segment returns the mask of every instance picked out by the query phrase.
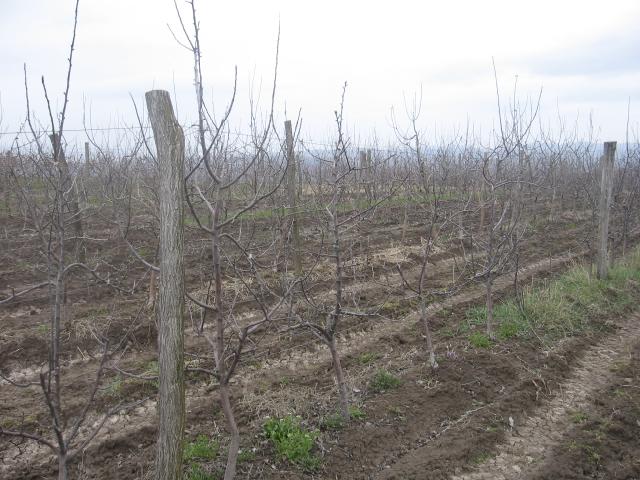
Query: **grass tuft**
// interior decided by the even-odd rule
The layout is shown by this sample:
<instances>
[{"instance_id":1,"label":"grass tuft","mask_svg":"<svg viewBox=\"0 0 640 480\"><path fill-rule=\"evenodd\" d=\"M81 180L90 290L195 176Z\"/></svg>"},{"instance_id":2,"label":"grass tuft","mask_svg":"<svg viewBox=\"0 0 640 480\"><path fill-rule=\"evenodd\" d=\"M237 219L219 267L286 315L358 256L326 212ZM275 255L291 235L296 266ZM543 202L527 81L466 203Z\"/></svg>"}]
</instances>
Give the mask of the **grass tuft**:
<instances>
[{"instance_id":1,"label":"grass tuft","mask_svg":"<svg viewBox=\"0 0 640 480\"><path fill-rule=\"evenodd\" d=\"M611 269L609 277L605 280L599 280L589 275L588 269L583 266L575 266L556 279L549 282L544 286L531 286L522 290L522 307L513 299L509 299L495 306L494 315L498 338L503 340L515 337L528 337L534 334L552 340L574 335L597 326L598 319L622 313L634 303L635 291L640 280L640 250ZM486 307L474 307L467 311L465 324L461 325L461 331L468 331L477 326L486 325ZM485 342L475 333L470 336L470 342L476 346L476 341Z\"/></svg>"},{"instance_id":2,"label":"grass tuft","mask_svg":"<svg viewBox=\"0 0 640 480\"><path fill-rule=\"evenodd\" d=\"M401 384L401 380L382 368L381 370L377 371L372 380L370 384L371 388L374 392L380 392L395 388L396 388Z\"/></svg>"},{"instance_id":3,"label":"grass tuft","mask_svg":"<svg viewBox=\"0 0 640 480\"><path fill-rule=\"evenodd\" d=\"M469 341L474 347L487 349L491 347L491 340L484 334L477 332L473 332L469 337Z\"/></svg>"},{"instance_id":4,"label":"grass tuft","mask_svg":"<svg viewBox=\"0 0 640 480\"><path fill-rule=\"evenodd\" d=\"M362 352L357 358L358 363L361 365L368 365L372 363L376 360L380 358L380 354L376 352Z\"/></svg>"},{"instance_id":5,"label":"grass tuft","mask_svg":"<svg viewBox=\"0 0 640 480\"><path fill-rule=\"evenodd\" d=\"M201 460L212 460L217 456L219 449L219 445L217 441L209 438L205 435L199 435L194 442L185 443L183 457L184 461Z\"/></svg>"},{"instance_id":6,"label":"grass tuft","mask_svg":"<svg viewBox=\"0 0 640 480\"><path fill-rule=\"evenodd\" d=\"M300 417L290 415L279 419L271 418L266 421L263 427L264 434L274 445L277 453L281 458L285 458L292 463L299 466L307 471L316 471L320 465L320 458L313 454L312 450L319 435L317 431L309 431L302 426Z\"/></svg>"},{"instance_id":7,"label":"grass tuft","mask_svg":"<svg viewBox=\"0 0 640 480\"><path fill-rule=\"evenodd\" d=\"M215 474L211 474L205 471L203 467L197 464L191 464L188 468L185 473L185 480L217 480L221 477Z\"/></svg>"}]
</instances>

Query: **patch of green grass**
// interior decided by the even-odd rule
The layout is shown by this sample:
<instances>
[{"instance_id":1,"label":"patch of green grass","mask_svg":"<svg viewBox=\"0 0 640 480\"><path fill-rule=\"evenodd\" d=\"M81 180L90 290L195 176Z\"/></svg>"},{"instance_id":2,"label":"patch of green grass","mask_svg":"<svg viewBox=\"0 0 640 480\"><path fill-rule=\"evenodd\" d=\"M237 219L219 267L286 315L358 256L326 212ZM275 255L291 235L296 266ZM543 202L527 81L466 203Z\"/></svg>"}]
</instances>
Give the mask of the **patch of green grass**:
<instances>
[{"instance_id":1,"label":"patch of green grass","mask_svg":"<svg viewBox=\"0 0 640 480\"><path fill-rule=\"evenodd\" d=\"M291 377L282 377L278 382L281 387L284 387L290 384L292 381Z\"/></svg>"},{"instance_id":2,"label":"patch of green grass","mask_svg":"<svg viewBox=\"0 0 640 480\"><path fill-rule=\"evenodd\" d=\"M366 413L358 407L354 406L350 406L349 409L349 413L351 418L357 420L362 420L366 417Z\"/></svg>"},{"instance_id":3,"label":"patch of green grass","mask_svg":"<svg viewBox=\"0 0 640 480\"><path fill-rule=\"evenodd\" d=\"M112 397L117 397L121 394L123 387L124 381L121 375L119 373L106 387L104 391L105 394Z\"/></svg>"},{"instance_id":4,"label":"patch of green grass","mask_svg":"<svg viewBox=\"0 0 640 480\"><path fill-rule=\"evenodd\" d=\"M215 458L219 451L219 445L217 441L209 438L205 435L198 435L195 441L186 443L184 446L183 457L184 461L189 462L195 460L211 460Z\"/></svg>"},{"instance_id":5,"label":"patch of green grass","mask_svg":"<svg viewBox=\"0 0 640 480\"><path fill-rule=\"evenodd\" d=\"M522 325L515 321L505 321L498 326L498 331L497 333L499 338L504 339L508 339L517 336L523 332Z\"/></svg>"},{"instance_id":6,"label":"patch of green grass","mask_svg":"<svg viewBox=\"0 0 640 480\"><path fill-rule=\"evenodd\" d=\"M151 386L156 389L159 388L159 368L158 363L155 359L146 364L145 369L142 375L146 377L157 377L150 380L145 380L144 383Z\"/></svg>"},{"instance_id":7,"label":"patch of green grass","mask_svg":"<svg viewBox=\"0 0 640 480\"><path fill-rule=\"evenodd\" d=\"M480 465L484 463L491 458L491 454L487 452L480 452L472 457L471 462L476 465Z\"/></svg>"},{"instance_id":8,"label":"patch of green grass","mask_svg":"<svg viewBox=\"0 0 640 480\"><path fill-rule=\"evenodd\" d=\"M372 363L376 360L380 358L380 354L375 352L362 352L357 358L358 363L361 365L368 365Z\"/></svg>"},{"instance_id":9,"label":"patch of green grass","mask_svg":"<svg viewBox=\"0 0 640 480\"><path fill-rule=\"evenodd\" d=\"M382 368L381 370L377 371L371 381L370 386L373 392L380 392L396 388L401 384L401 380Z\"/></svg>"},{"instance_id":10,"label":"patch of green grass","mask_svg":"<svg viewBox=\"0 0 640 480\"><path fill-rule=\"evenodd\" d=\"M272 418L267 420L263 427L264 434L273 444L279 457L284 458L307 471L316 471L320 464L320 458L313 454L312 451L319 433L316 431L309 431L302 426L300 417L290 415L281 419Z\"/></svg>"},{"instance_id":11,"label":"patch of green grass","mask_svg":"<svg viewBox=\"0 0 640 480\"><path fill-rule=\"evenodd\" d=\"M41 335L46 336L49 334L50 328L49 324L41 324L37 326L37 332Z\"/></svg>"},{"instance_id":12,"label":"patch of green grass","mask_svg":"<svg viewBox=\"0 0 640 480\"><path fill-rule=\"evenodd\" d=\"M148 259L148 261L152 261L154 259L150 258L152 257L154 252L152 248L147 246L141 246L137 248L137 253L143 258Z\"/></svg>"},{"instance_id":13,"label":"patch of green grass","mask_svg":"<svg viewBox=\"0 0 640 480\"><path fill-rule=\"evenodd\" d=\"M29 270L32 268L31 267L30 263L24 260L20 259L18 259L15 264L18 269L23 270Z\"/></svg>"},{"instance_id":14,"label":"patch of green grass","mask_svg":"<svg viewBox=\"0 0 640 480\"><path fill-rule=\"evenodd\" d=\"M580 450L586 455L587 459L590 463L597 464L600 462L601 458L600 454L597 452L596 448L591 445L576 442L575 440L572 440L568 446L569 450Z\"/></svg>"},{"instance_id":15,"label":"patch of green grass","mask_svg":"<svg viewBox=\"0 0 640 480\"><path fill-rule=\"evenodd\" d=\"M337 413L324 417L321 423L321 427L326 430L339 430L343 429L346 425L345 421L341 414ZM366 414L359 408L355 406L350 406L349 409L350 420L361 420L366 418Z\"/></svg>"},{"instance_id":16,"label":"patch of green grass","mask_svg":"<svg viewBox=\"0 0 640 480\"><path fill-rule=\"evenodd\" d=\"M159 370L158 361L156 360L150 360L145 366L144 376L156 376L159 374Z\"/></svg>"},{"instance_id":17,"label":"patch of green grass","mask_svg":"<svg viewBox=\"0 0 640 480\"><path fill-rule=\"evenodd\" d=\"M185 480L218 480L221 476L218 474L211 474L205 471L201 465L195 464L190 464L187 469L184 476Z\"/></svg>"},{"instance_id":18,"label":"patch of green grass","mask_svg":"<svg viewBox=\"0 0 640 480\"><path fill-rule=\"evenodd\" d=\"M95 317L108 314L109 313L109 309L105 306L99 306L101 307L96 307L92 308L87 311L87 317Z\"/></svg>"},{"instance_id":19,"label":"patch of green grass","mask_svg":"<svg viewBox=\"0 0 640 480\"><path fill-rule=\"evenodd\" d=\"M609 277L604 281L590 276L587 268L583 266L575 266L556 279L543 286L528 286L522 290L522 307L513 299L509 299L496 305L494 309L495 326L498 338L526 337L534 335L552 340L577 334L587 329L596 328L598 319L622 313L632 305L637 297L637 285L640 280L640 249L609 270ZM477 326L486 324L486 307L479 306L468 309L466 313L466 320L460 327L460 331L467 332Z\"/></svg>"},{"instance_id":20,"label":"patch of green grass","mask_svg":"<svg viewBox=\"0 0 640 480\"><path fill-rule=\"evenodd\" d=\"M477 326L481 326L486 324L486 308L482 306L475 306L468 309L466 313L466 326L461 326L462 331L467 331Z\"/></svg>"},{"instance_id":21,"label":"patch of green grass","mask_svg":"<svg viewBox=\"0 0 640 480\"><path fill-rule=\"evenodd\" d=\"M0 419L0 429L4 428L5 429L9 429L9 430L13 429L19 425L17 420L8 418L3 418L5 419Z\"/></svg>"},{"instance_id":22,"label":"patch of green grass","mask_svg":"<svg viewBox=\"0 0 640 480\"><path fill-rule=\"evenodd\" d=\"M240 463L249 462L255 460L256 456L253 450L249 449L244 449L244 450L239 451L237 460L239 464Z\"/></svg>"},{"instance_id":23,"label":"patch of green grass","mask_svg":"<svg viewBox=\"0 0 640 480\"><path fill-rule=\"evenodd\" d=\"M390 406L389 408L388 406L388 411L394 416L401 419L404 418L404 412L402 408L398 406Z\"/></svg>"},{"instance_id":24,"label":"patch of green grass","mask_svg":"<svg viewBox=\"0 0 640 480\"><path fill-rule=\"evenodd\" d=\"M415 300L409 299L398 299L396 300L388 300L381 305L381 311L387 314L397 316L403 316L415 310L416 306Z\"/></svg>"},{"instance_id":25,"label":"patch of green grass","mask_svg":"<svg viewBox=\"0 0 640 480\"><path fill-rule=\"evenodd\" d=\"M586 422L588 418L585 412L577 411L571 414L570 418L572 422L577 424L581 424Z\"/></svg>"},{"instance_id":26,"label":"patch of green grass","mask_svg":"<svg viewBox=\"0 0 640 480\"><path fill-rule=\"evenodd\" d=\"M499 304L494 307L494 317L496 324L497 334L500 339L506 339L527 334L529 330L528 324L524 321L519 306L514 302L505 302ZM460 330L464 332L471 331L473 328L486 325L486 307L482 306L476 306L467 310L466 315L466 323L461 326Z\"/></svg>"},{"instance_id":27,"label":"patch of green grass","mask_svg":"<svg viewBox=\"0 0 640 480\"><path fill-rule=\"evenodd\" d=\"M498 430L498 426L495 424L491 423L485 427L485 431L492 433L497 432Z\"/></svg>"},{"instance_id":28,"label":"patch of green grass","mask_svg":"<svg viewBox=\"0 0 640 480\"><path fill-rule=\"evenodd\" d=\"M345 426L345 421L342 415L336 413L328 416L324 417L321 423L322 428L329 430L342 430Z\"/></svg>"},{"instance_id":29,"label":"patch of green grass","mask_svg":"<svg viewBox=\"0 0 640 480\"><path fill-rule=\"evenodd\" d=\"M457 335L457 331L450 327L445 327L440 330L440 333L443 337L448 338L452 338L456 336Z\"/></svg>"},{"instance_id":30,"label":"patch of green grass","mask_svg":"<svg viewBox=\"0 0 640 480\"><path fill-rule=\"evenodd\" d=\"M469 337L469 341L474 347L478 348L482 348L486 349L491 347L491 341L485 334L477 332L473 332Z\"/></svg>"},{"instance_id":31,"label":"patch of green grass","mask_svg":"<svg viewBox=\"0 0 640 480\"><path fill-rule=\"evenodd\" d=\"M617 388L613 390L612 394L616 397L631 398L631 396L621 388Z\"/></svg>"}]
</instances>

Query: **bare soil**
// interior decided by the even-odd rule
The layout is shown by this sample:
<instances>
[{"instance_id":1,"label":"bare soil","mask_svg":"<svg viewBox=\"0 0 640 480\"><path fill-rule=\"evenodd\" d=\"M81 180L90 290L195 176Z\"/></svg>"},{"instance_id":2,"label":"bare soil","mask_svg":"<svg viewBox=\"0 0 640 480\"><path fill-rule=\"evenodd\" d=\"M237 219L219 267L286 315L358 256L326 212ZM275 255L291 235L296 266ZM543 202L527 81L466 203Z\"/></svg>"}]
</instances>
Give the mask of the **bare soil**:
<instances>
[{"instance_id":1,"label":"bare soil","mask_svg":"<svg viewBox=\"0 0 640 480\"><path fill-rule=\"evenodd\" d=\"M413 302L402 290L394 265L401 264L409 279L416 275L416 254L421 244L421 229L415 218L402 244L399 225L381 222L355 234L370 240L349 254L354 267L347 271L347 296L365 306L385 303L378 318L345 318L339 343L352 400L366 415L340 430L327 429L322 420L336 411L336 393L328 350L307 332L269 333L256 350L244 357L232 392L241 430L243 450L252 452L252 458L239 464L239 478L400 478L633 478L638 476L638 348L638 316L600 320L600 328L587 335L566 339L547 351L535 340L501 341L489 349L475 349L460 329L467 307L482 302L483 288L474 284L430 307L440 367L435 373L429 368ZM91 384L98 361L88 326L98 325L114 340L126 338L126 347L119 364L122 369L145 373L155 359L156 343L153 313L144 309L146 274L117 242L107 242L89 254L106 258L130 279L137 278L141 287L133 297L77 279L70 287L64 343L66 392L63 400L69 414L79 410ZM150 479L156 431L156 407L153 382L119 378L108 374L90 419L95 420L115 402L148 399L133 409L112 419L72 467L72 478L101 479ZM32 381L47 358L47 311L45 295L33 295L0 310L0 371L16 381ZM524 243L519 280L528 282L555 274L583 256L585 228L571 212L534 230ZM278 459L260 432L266 415L301 414L308 426L322 430L316 454L323 458L319 472L307 473ZM191 439L202 433L217 439L222 444L221 455L205 467L211 472L221 471L227 437L214 383L201 374L190 374L187 387L187 436ZM0 440L0 478L55 478L55 463L47 450L30 444L14 445ZM0 425L6 428L47 426L47 414L37 388L27 391L0 382ZM39 278L27 232L3 241L13 255L0 274L0 290L32 284ZM457 257L472 247L452 240L429 267L429 281L436 287L448 286ZM207 245L193 232L187 236L191 256L187 268L187 288L200 288ZM402 379L399 388L380 393L372 392L369 379L382 367ZM208 354L208 344L189 327L186 332L187 351ZM514 284L512 275L497 279L496 296L509 295ZM332 284L320 276L313 294L330 298ZM152 249L154 244L141 230L133 240ZM240 309L249 316L255 307L248 299ZM312 232L306 232L308 243L313 246ZM19 223L9 225L20 231Z\"/></svg>"}]
</instances>

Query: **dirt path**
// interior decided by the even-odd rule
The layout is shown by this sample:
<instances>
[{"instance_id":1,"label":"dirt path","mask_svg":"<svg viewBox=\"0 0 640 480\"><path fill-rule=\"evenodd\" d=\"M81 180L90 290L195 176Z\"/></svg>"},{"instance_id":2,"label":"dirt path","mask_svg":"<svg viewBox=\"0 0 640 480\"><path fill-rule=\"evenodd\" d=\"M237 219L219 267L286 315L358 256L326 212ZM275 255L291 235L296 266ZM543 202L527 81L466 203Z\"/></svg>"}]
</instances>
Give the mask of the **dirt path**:
<instances>
[{"instance_id":1,"label":"dirt path","mask_svg":"<svg viewBox=\"0 0 640 480\"><path fill-rule=\"evenodd\" d=\"M580 412L588 408L594 394L606 387L610 380L612 366L630 355L630 351L634 343L640 341L640 313L636 313L625 320L618 331L607 337L599 344L588 349L569 378L561 386L559 393L550 401L542 406L521 425L514 425L511 431L506 434L505 441L497 446L498 454L470 472L450 477L454 480L473 480L492 479L499 480L528 478L535 475L558 446L575 423L576 412Z\"/></svg>"}]
</instances>

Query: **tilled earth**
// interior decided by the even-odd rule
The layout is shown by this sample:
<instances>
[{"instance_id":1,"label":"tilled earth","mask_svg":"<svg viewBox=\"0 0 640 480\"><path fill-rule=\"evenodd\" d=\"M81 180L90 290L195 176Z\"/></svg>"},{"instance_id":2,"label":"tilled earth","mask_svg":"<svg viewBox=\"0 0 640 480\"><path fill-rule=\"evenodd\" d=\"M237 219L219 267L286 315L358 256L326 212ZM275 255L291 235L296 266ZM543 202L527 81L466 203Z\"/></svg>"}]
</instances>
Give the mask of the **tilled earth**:
<instances>
[{"instance_id":1,"label":"tilled earth","mask_svg":"<svg viewBox=\"0 0 640 480\"><path fill-rule=\"evenodd\" d=\"M487 350L473 348L459 328L469 305L482 302L483 288L474 284L431 307L440 367L435 373L427 366L414 303L400 290L398 275L383 272L380 265L401 263L408 279L418 271L411 257L420 244L420 226L413 225L403 246L378 240L397 236L397 227L385 227L373 243L376 249L368 261L377 279L357 274L346 284L351 296L365 303L383 302L382 315L373 319L346 319L338 342L353 400L366 416L337 432L322 427L322 419L335 412L336 395L329 355L325 347L308 334L270 334L257 350L244 358L232 392L242 433L242 448L252 455L239 465L239 478L614 478L636 478L638 474L638 317L602 320L602 329L588 336L564 340L548 351L535 341L504 341ZM95 374L97 362L86 322L105 322L115 337L127 331L127 347L120 360L120 368L145 374L155 358L155 331L151 313L144 310L144 294L131 298L116 295L104 288L71 301L71 320L66 327L67 390L64 399L67 412L79 411ZM72 466L72 478L148 478L153 464L156 410L154 381L123 379L111 374L105 381L89 423L99 420L99 413L120 400L145 400L133 409L109 420L105 428ZM3 326L0 336L0 368L15 381L33 380L46 356L46 308L42 303L25 301L1 311ZM552 275L583 255L583 246L577 240L584 232L570 215L532 233L523 247L520 277L521 282ZM274 458L274 453L259 431L266 415L301 414L311 428L322 428L317 454L323 458L320 470L311 475ZM214 384L202 375L191 375L187 387L187 436L205 434L221 441L221 456L205 467L212 472L222 469L226 434ZM32 445L13 446L2 442L0 476L8 478L54 478L56 464L46 450ZM0 384L0 421L4 427L47 425L46 411L36 388L29 392ZM449 250L440 252L429 269L432 285L446 286L461 250L453 244ZM399 388L376 394L369 387L370 377L383 367L403 380ZM186 338L188 352L207 353L207 343L189 327ZM496 295L508 295L513 285L511 274L496 280ZM315 295L330 297L331 283L319 283ZM195 262L188 277L195 285Z\"/></svg>"}]
</instances>

